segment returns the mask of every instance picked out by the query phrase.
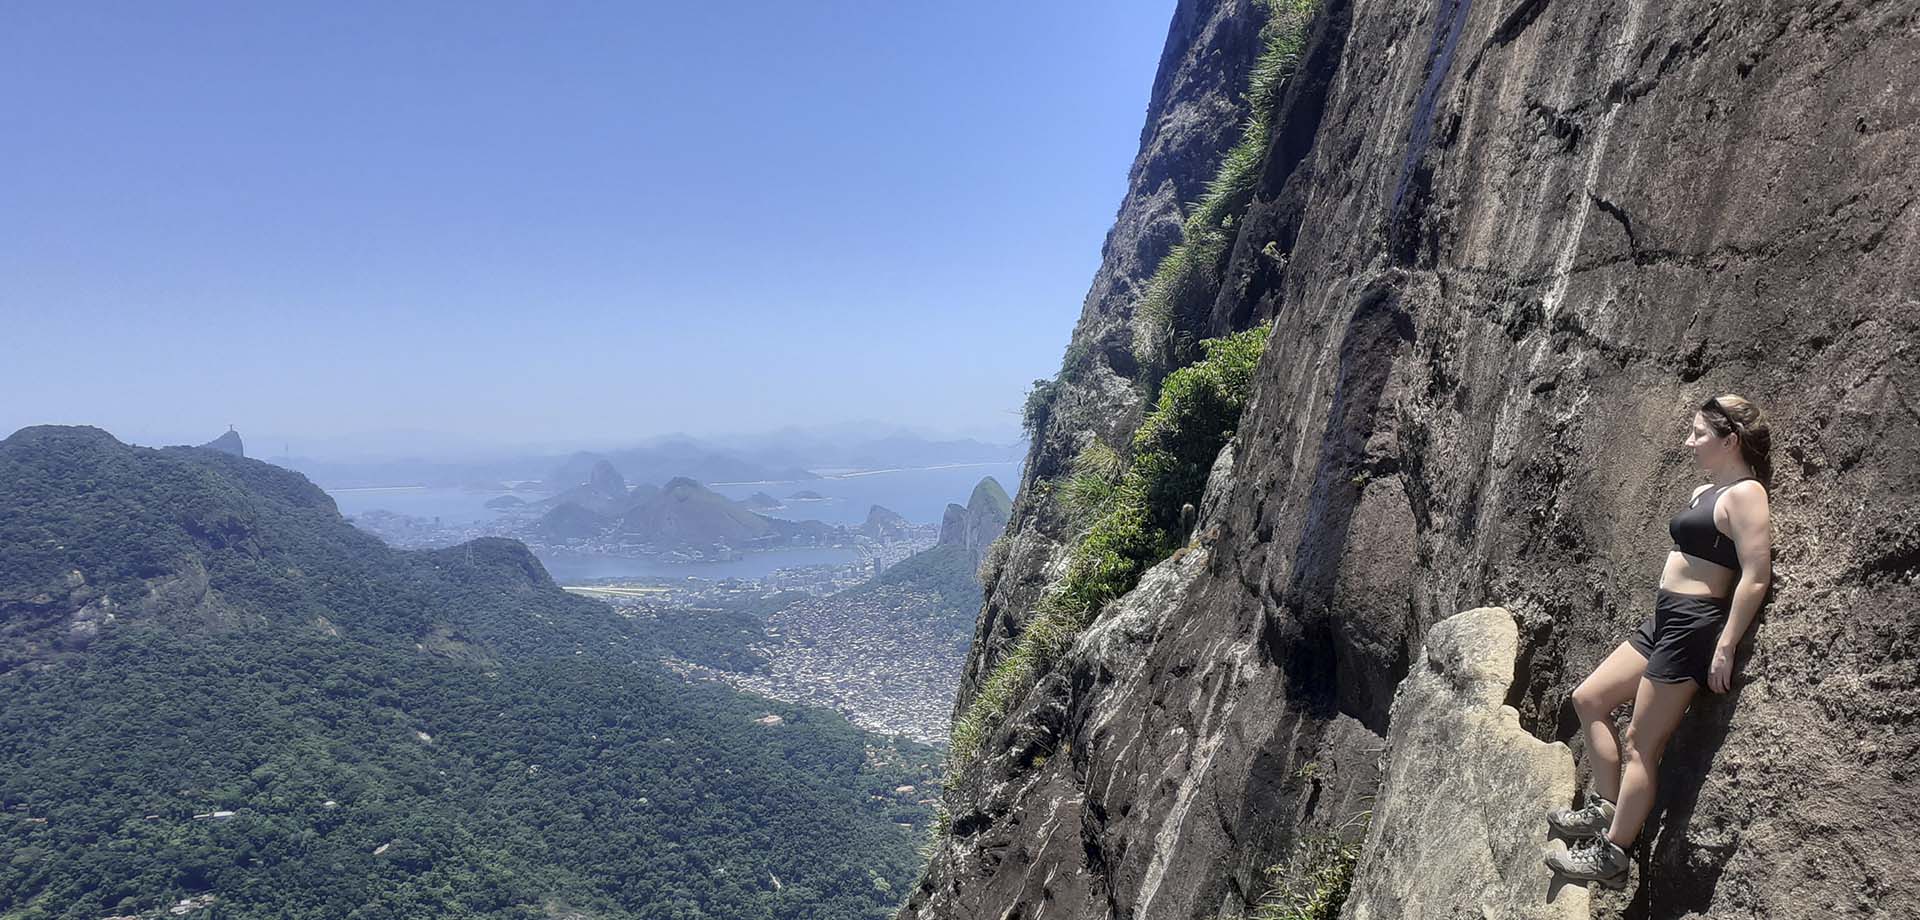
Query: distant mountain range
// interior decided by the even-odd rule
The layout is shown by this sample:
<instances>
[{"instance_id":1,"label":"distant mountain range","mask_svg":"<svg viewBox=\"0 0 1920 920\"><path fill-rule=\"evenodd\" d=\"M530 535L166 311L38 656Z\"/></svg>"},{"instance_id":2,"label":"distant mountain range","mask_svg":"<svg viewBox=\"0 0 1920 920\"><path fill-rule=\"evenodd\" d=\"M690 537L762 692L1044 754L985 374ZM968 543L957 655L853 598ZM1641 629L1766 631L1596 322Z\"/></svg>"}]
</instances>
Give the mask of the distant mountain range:
<instances>
[{"instance_id":1,"label":"distant mountain range","mask_svg":"<svg viewBox=\"0 0 1920 920\"><path fill-rule=\"evenodd\" d=\"M539 480L549 489L561 490L585 483L595 465L604 459L629 482L660 483L682 476L702 482L788 482L819 478L812 470L898 468L974 462L1016 462L1024 455L1020 444L994 444L969 439L939 440L901 432L874 438L842 430L827 432L795 429L763 435L737 436L720 441L678 436L659 437L625 448L560 455L540 454L468 461L452 457L335 460L298 456L272 456L271 462L300 471L329 488L406 485L449 487Z\"/></svg>"},{"instance_id":2,"label":"distant mountain range","mask_svg":"<svg viewBox=\"0 0 1920 920\"><path fill-rule=\"evenodd\" d=\"M690 440L675 440L656 445L601 453L577 452L547 474L546 481L549 488L561 488L582 482L600 464L608 464L628 481L659 483L678 477L697 478L702 481L785 481L819 478L800 466L776 467L748 458L728 454Z\"/></svg>"},{"instance_id":3,"label":"distant mountain range","mask_svg":"<svg viewBox=\"0 0 1920 920\"><path fill-rule=\"evenodd\" d=\"M731 500L687 477L674 477L658 487L643 484L628 490L624 478L607 459L600 459L588 470L587 481L545 501L550 509L532 525L532 536L549 543L598 538L616 538L649 545L663 551L725 547L739 551L829 543L849 537L848 529L815 521L791 521L758 514L751 503Z\"/></svg>"},{"instance_id":4,"label":"distant mountain range","mask_svg":"<svg viewBox=\"0 0 1920 920\"><path fill-rule=\"evenodd\" d=\"M1010 462L1021 460L1025 446L1017 443L993 443L970 439L933 439L900 429L876 437L873 428L853 429L849 426L822 429L787 429L773 433L709 439L705 442L732 454L769 467L821 469L834 468L868 469L938 465L947 463Z\"/></svg>"},{"instance_id":5,"label":"distant mountain range","mask_svg":"<svg viewBox=\"0 0 1920 920\"><path fill-rule=\"evenodd\" d=\"M311 919L353 916L656 918L683 901L714 917L886 916L918 866L914 848L926 809L893 791L938 776L934 752L861 734L836 714L685 681L665 668L658 630L560 590L521 543L491 537L436 551L395 551L340 517L331 498L300 474L209 448L133 448L94 428L32 427L0 441L0 838L0 916L155 916L186 898L221 915Z\"/></svg>"}]
</instances>

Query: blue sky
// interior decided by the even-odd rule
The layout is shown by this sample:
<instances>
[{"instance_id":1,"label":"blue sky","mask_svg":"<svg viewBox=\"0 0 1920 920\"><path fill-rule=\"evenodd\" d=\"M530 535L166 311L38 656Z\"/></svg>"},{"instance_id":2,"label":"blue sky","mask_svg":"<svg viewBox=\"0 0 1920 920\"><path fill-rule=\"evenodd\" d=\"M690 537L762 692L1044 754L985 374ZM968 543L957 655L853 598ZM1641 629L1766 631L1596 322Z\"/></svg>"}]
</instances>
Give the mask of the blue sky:
<instances>
[{"instance_id":1,"label":"blue sky","mask_svg":"<svg viewBox=\"0 0 1920 920\"><path fill-rule=\"evenodd\" d=\"M0 15L0 321L9 341L0 368L0 434L40 422L97 424L139 444L205 440L230 424L278 441L409 430L490 443L615 443L668 431L721 432L865 419L1012 438L1026 384L1055 372L1125 186L1172 5L1164 0L933 3L820 1L787 3L11 4Z\"/></svg>"}]
</instances>

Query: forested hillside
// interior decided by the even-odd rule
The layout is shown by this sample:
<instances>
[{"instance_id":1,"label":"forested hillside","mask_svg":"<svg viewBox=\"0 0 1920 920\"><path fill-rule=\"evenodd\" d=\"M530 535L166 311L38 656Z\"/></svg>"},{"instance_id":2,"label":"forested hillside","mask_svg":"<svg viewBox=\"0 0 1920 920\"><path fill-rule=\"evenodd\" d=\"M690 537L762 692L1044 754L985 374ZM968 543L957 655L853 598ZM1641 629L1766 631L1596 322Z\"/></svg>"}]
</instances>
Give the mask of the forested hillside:
<instances>
[{"instance_id":1,"label":"forested hillside","mask_svg":"<svg viewBox=\"0 0 1920 920\"><path fill-rule=\"evenodd\" d=\"M132 448L93 428L26 428L0 444L0 918L143 916L183 900L217 917L875 917L885 915L912 874L923 809L892 790L928 777L937 759L926 747L877 741L828 711L777 703L710 683L686 683L657 665L653 639L610 607L561 592L519 543L488 539L433 552L394 551L340 519L328 497L299 474L203 448Z\"/></svg>"}]
</instances>

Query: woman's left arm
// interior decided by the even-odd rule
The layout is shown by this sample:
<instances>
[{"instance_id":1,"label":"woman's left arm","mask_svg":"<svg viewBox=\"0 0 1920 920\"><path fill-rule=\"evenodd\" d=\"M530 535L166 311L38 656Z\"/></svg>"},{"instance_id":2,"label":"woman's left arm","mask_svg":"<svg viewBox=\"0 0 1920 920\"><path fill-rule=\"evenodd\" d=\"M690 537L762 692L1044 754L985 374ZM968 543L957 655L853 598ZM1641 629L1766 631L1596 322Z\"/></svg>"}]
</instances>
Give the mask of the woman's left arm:
<instances>
[{"instance_id":1,"label":"woman's left arm","mask_svg":"<svg viewBox=\"0 0 1920 920\"><path fill-rule=\"evenodd\" d=\"M1728 617L1717 642L1709 675L1709 686L1716 692L1726 692L1729 688L1735 649L1757 612L1767 592L1771 574L1771 555L1772 539L1767 492L1762 486L1754 486L1729 490L1726 494L1729 522L1740 565L1740 574L1732 593Z\"/></svg>"}]
</instances>

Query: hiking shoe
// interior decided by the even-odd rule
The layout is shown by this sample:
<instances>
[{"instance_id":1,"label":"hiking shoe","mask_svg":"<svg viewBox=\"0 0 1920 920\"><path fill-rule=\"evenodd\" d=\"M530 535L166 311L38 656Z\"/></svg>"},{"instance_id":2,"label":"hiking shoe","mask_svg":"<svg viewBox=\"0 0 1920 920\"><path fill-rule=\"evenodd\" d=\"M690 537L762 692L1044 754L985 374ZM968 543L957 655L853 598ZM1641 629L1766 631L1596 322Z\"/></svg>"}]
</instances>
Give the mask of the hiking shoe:
<instances>
[{"instance_id":1,"label":"hiking shoe","mask_svg":"<svg viewBox=\"0 0 1920 920\"><path fill-rule=\"evenodd\" d=\"M1597 882L1610 889L1621 889L1627 886L1631 858L1602 834L1594 834L1584 839L1564 852L1556 851L1549 853L1545 858L1546 865L1566 877L1577 880Z\"/></svg>"},{"instance_id":2,"label":"hiking shoe","mask_svg":"<svg viewBox=\"0 0 1920 920\"><path fill-rule=\"evenodd\" d=\"M1597 834L1603 834L1610 829L1615 810L1615 803L1597 795L1590 795L1588 805L1578 809L1558 808L1548 813L1547 821L1553 829L1565 835L1582 837Z\"/></svg>"}]
</instances>

